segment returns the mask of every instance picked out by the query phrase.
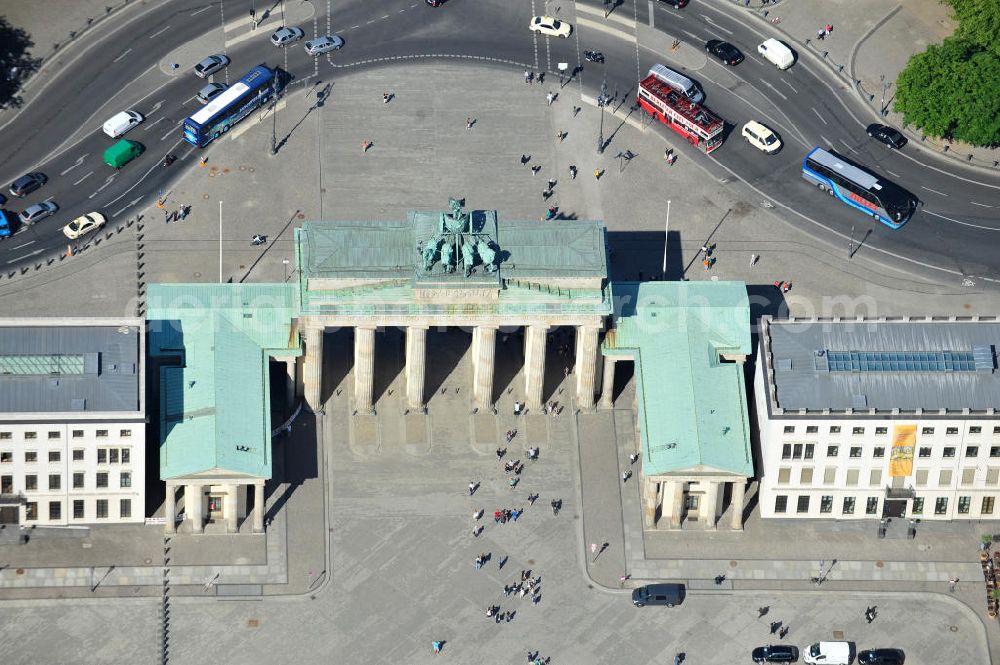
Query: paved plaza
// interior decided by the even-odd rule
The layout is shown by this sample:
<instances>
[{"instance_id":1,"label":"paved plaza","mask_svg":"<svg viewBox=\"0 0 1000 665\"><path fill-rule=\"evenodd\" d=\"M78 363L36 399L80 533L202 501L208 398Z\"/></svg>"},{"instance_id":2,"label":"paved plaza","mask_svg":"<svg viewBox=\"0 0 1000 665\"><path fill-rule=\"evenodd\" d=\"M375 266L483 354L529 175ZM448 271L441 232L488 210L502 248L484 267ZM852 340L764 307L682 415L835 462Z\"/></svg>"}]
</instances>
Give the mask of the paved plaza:
<instances>
[{"instance_id":1,"label":"paved plaza","mask_svg":"<svg viewBox=\"0 0 1000 665\"><path fill-rule=\"evenodd\" d=\"M389 331L376 336L378 416L351 416L350 343L327 334L325 412L315 430L306 418L275 455L277 483L269 488L269 508L279 507L266 538L277 538L280 554L255 541L247 552L220 551L216 560L184 560L194 542L210 543L212 536L175 537L176 565L200 566L172 572L177 587L169 616L169 662L432 663L431 640L445 640L441 661L521 663L532 650L556 663L667 663L678 651L688 663L745 661L753 647L778 639L769 635L771 620L791 629L785 640L802 646L820 639L850 639L860 648L901 645L915 662L989 662L988 637L996 648L997 625L985 622L981 585L975 578L979 530L1000 532L996 525L921 526L915 541L878 541L873 527L762 525L751 515L745 533L641 533L637 481L622 484L619 476L635 446L631 385L625 381L613 412L577 414L569 402L561 416L513 418L523 358L498 344L498 416L469 414L470 334L428 334L428 415L404 414L401 332ZM209 150L209 167L192 170L169 195L168 206L193 205L186 222L164 224L162 210L144 210L141 231L135 223L65 265L0 283L0 306L23 315L133 315L146 282L215 281L219 276L219 201L223 200L223 281L280 281L290 277L291 229L304 219L403 219L408 209L443 210L448 196L466 195L470 206L497 209L506 218L540 219L547 205L540 196L547 177L561 181L555 187L561 212L584 219L605 219L615 279L660 276L666 199L672 201L667 277L741 279L749 283L754 314L789 308L797 314L925 315L996 309L995 296L953 284L934 284L884 268L862 250L849 263L839 238L819 246L735 184L680 161L668 171L660 157L668 139L625 123L601 160L592 155L598 115L587 105L573 118L572 106L581 103L568 85L553 107L546 107L543 89L523 85L519 70L420 64L336 79L329 102L310 111L315 97L292 93L275 120L266 114ZM0 603L0 646L7 662L140 662L160 658L159 576L163 574L158 525L116 560L114 542L92 548L77 567L137 566L150 584L119 580L114 570L91 597ZM681 608L632 608L627 587L656 577L688 581L692 593ZM212 565L276 565L283 582L262 579L259 595L214 597L218 587L250 581L237 576L213 582ZM42 580L67 579L57 550L33 563L18 546L0 545L0 581L17 578L18 566ZM539 462L528 462L516 489L493 454L509 428L519 430L507 453L517 459L530 444L542 447ZM539 602L502 595L523 568L541 577ZM98 570L37 595L86 596ZM717 242L718 263L710 273L692 265L703 242ZM550 399L564 401L562 367L553 355L547 384ZM820 561L839 561L819 590L809 580ZM268 157L271 123L289 137L276 158ZM526 507L516 523L496 525L494 509ZM499 626L483 614L490 603L517 614ZM783 301L770 286L777 278L794 280L794 288ZM447 80L456 92L453 105L434 95ZM523 153L544 167L537 177L518 163ZM483 535L473 537L474 511L485 509ZM249 246L250 235L264 232L270 239L262 249ZM397 98L385 106L378 92L390 83ZM631 148L639 156L624 166L613 157ZM864 608L877 604L879 618L864 623ZM472 563L480 552L492 557L479 572ZM950 575L962 579L954 596L946 592ZM594 561L589 543L609 545ZM596 166L607 173L598 183L589 174ZM470 131L464 118L474 112L478 122ZM554 138L559 129L570 131L564 144ZM568 165L578 164L580 175L570 180ZM362 154L361 140L373 140L374 147ZM548 502L563 501L559 516Z\"/></svg>"}]
</instances>

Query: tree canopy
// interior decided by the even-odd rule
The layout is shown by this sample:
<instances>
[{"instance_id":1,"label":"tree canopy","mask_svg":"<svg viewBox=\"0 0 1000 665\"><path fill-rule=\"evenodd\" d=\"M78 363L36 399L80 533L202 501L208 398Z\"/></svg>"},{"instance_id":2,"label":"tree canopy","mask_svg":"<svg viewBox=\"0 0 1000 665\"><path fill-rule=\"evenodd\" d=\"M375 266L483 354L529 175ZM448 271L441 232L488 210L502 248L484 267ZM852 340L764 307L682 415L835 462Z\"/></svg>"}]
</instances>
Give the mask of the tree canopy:
<instances>
[{"instance_id":1,"label":"tree canopy","mask_svg":"<svg viewBox=\"0 0 1000 665\"><path fill-rule=\"evenodd\" d=\"M903 115L904 123L921 128L927 135L960 140L975 145L1000 145L1000 45L994 37L1000 30L1000 4L995 0L949 0L960 23L955 35L911 57L905 69L899 74L894 109Z\"/></svg>"}]
</instances>

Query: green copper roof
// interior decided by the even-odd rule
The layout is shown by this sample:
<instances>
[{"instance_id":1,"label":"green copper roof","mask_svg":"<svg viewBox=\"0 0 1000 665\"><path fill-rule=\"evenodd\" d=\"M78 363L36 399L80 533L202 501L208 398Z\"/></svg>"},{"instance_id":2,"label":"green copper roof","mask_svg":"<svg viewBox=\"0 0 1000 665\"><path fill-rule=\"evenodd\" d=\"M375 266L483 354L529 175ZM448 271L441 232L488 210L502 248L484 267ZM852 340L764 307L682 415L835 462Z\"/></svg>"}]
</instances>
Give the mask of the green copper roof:
<instances>
[{"instance_id":1,"label":"green copper roof","mask_svg":"<svg viewBox=\"0 0 1000 665\"><path fill-rule=\"evenodd\" d=\"M208 472L244 474L260 478L271 477L270 434L271 429L268 360L270 355L288 356L301 354L296 334L291 331L292 320L297 317L295 285L275 284L154 284L149 287L148 308L150 356L181 356L181 367L162 367L160 379L160 478L167 479Z\"/></svg>"},{"instance_id":2,"label":"green copper roof","mask_svg":"<svg viewBox=\"0 0 1000 665\"><path fill-rule=\"evenodd\" d=\"M743 365L722 361L720 354L751 354L749 301L743 282L658 282L626 283L616 282L611 285L617 307L621 309L602 346L602 354L634 358L645 475L656 475L678 471L729 472L749 477L753 471Z\"/></svg>"}]
</instances>

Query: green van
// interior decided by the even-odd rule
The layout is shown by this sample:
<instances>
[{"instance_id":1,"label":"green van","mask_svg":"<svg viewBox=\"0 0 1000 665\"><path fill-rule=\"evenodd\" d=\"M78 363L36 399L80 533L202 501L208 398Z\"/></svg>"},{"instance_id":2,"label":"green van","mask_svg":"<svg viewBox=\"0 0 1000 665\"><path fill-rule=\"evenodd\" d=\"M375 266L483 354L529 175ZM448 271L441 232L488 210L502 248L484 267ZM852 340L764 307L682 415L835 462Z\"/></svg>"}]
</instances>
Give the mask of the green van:
<instances>
[{"instance_id":1,"label":"green van","mask_svg":"<svg viewBox=\"0 0 1000 665\"><path fill-rule=\"evenodd\" d=\"M119 169L132 160L140 155L144 150L144 146L140 143L126 139L122 139L104 151L103 162L112 168Z\"/></svg>"}]
</instances>

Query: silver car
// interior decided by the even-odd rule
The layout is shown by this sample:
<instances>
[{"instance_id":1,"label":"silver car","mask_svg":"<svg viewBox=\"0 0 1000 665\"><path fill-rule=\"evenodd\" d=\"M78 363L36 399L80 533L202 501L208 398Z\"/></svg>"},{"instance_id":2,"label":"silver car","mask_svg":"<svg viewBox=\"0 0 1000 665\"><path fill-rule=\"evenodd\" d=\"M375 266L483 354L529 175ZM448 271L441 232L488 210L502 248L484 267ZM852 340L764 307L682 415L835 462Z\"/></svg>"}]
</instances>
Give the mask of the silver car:
<instances>
[{"instance_id":1,"label":"silver car","mask_svg":"<svg viewBox=\"0 0 1000 665\"><path fill-rule=\"evenodd\" d=\"M53 214L58 210L58 206L53 201L44 201L30 206L24 210L19 214L19 218L23 224L33 224Z\"/></svg>"},{"instance_id":2,"label":"silver car","mask_svg":"<svg viewBox=\"0 0 1000 665\"><path fill-rule=\"evenodd\" d=\"M299 27L283 27L272 33L270 40L276 46L282 46L299 40L304 36L304 32Z\"/></svg>"},{"instance_id":3,"label":"silver car","mask_svg":"<svg viewBox=\"0 0 1000 665\"><path fill-rule=\"evenodd\" d=\"M197 94L197 99L203 104L207 104L226 89L226 85L219 83L209 83L200 90Z\"/></svg>"},{"instance_id":4,"label":"silver car","mask_svg":"<svg viewBox=\"0 0 1000 665\"><path fill-rule=\"evenodd\" d=\"M205 78L227 67L230 63L230 59L224 55L219 54L209 56L204 59L194 66L194 72L198 77Z\"/></svg>"},{"instance_id":5,"label":"silver car","mask_svg":"<svg viewBox=\"0 0 1000 665\"><path fill-rule=\"evenodd\" d=\"M310 55L315 56L334 50L340 49L344 44L344 40L338 36L323 36L316 39L305 42L304 47L306 52Z\"/></svg>"}]
</instances>

